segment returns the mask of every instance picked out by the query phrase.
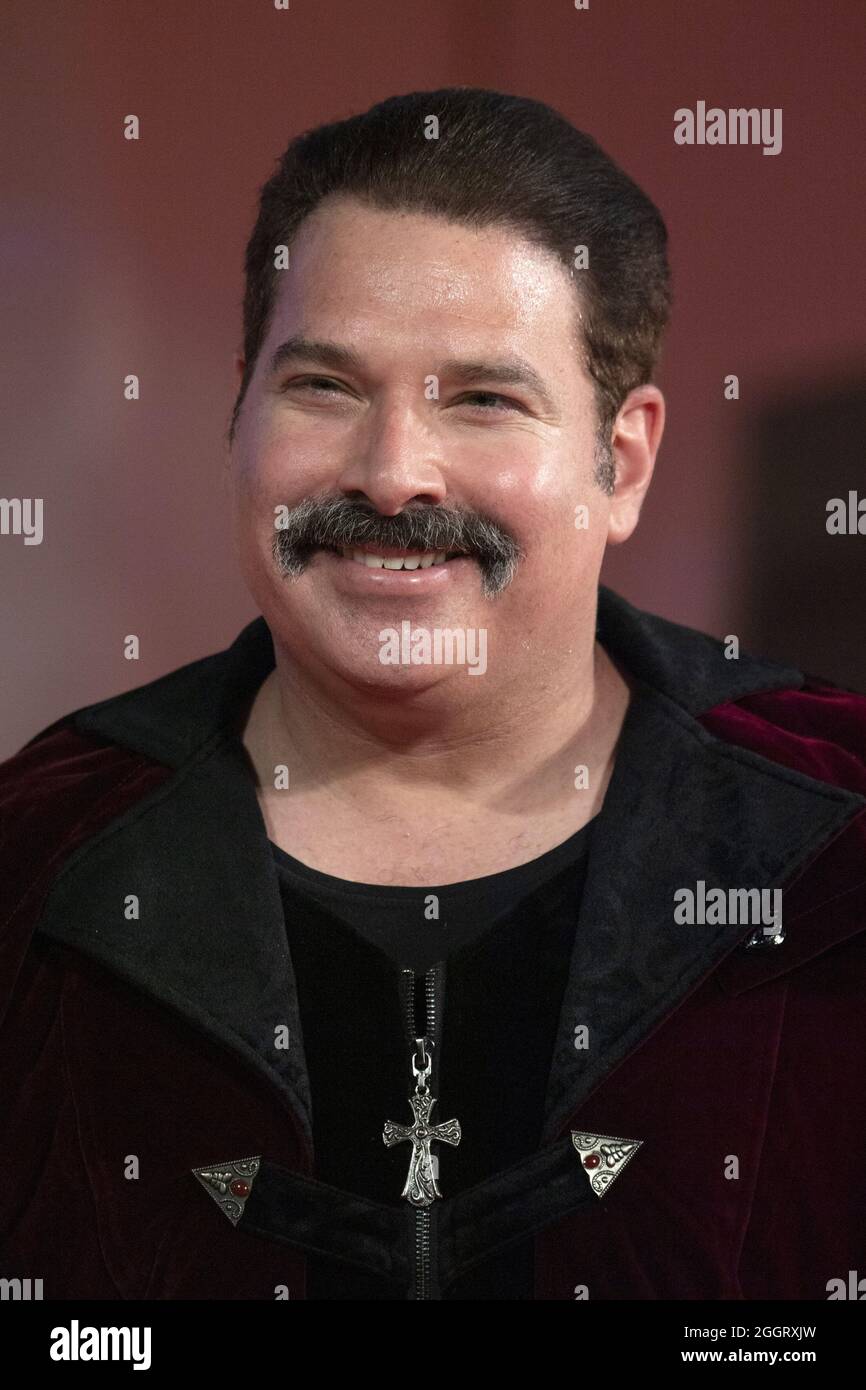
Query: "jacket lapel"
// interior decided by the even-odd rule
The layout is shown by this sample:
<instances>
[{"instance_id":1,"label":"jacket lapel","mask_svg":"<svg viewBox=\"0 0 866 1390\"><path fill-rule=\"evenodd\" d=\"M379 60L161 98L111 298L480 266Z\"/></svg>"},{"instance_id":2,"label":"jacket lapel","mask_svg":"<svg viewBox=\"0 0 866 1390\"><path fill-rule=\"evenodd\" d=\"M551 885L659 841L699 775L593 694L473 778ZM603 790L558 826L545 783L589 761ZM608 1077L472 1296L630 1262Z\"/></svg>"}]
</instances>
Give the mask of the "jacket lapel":
<instances>
[{"instance_id":1,"label":"jacket lapel","mask_svg":"<svg viewBox=\"0 0 866 1390\"><path fill-rule=\"evenodd\" d=\"M291 964L277 876L245 751L236 731L240 711L273 666L273 649L266 626L261 619L246 628L230 649L115 699L77 713L75 720L81 730L130 746L177 769L160 790L138 803L84 845L66 862L46 902L38 933L79 949L173 1010L269 1078L311 1142L310 1097L295 979ZM137 896L139 917L128 921L124 913L128 894ZM277 1046L277 1028L287 1028L288 1046Z\"/></svg>"},{"instance_id":2,"label":"jacket lapel","mask_svg":"<svg viewBox=\"0 0 866 1390\"><path fill-rule=\"evenodd\" d=\"M674 920L675 890L695 887L772 889L780 886L860 809L864 799L814 781L708 735L693 716L658 691L642 684L634 696L622 733L614 771L594 833L548 1091L544 1142L552 1142L590 1093L692 992L715 966L751 934L749 925L681 925ZM575 1027L588 1027L588 1047L575 1047Z\"/></svg>"}]
</instances>

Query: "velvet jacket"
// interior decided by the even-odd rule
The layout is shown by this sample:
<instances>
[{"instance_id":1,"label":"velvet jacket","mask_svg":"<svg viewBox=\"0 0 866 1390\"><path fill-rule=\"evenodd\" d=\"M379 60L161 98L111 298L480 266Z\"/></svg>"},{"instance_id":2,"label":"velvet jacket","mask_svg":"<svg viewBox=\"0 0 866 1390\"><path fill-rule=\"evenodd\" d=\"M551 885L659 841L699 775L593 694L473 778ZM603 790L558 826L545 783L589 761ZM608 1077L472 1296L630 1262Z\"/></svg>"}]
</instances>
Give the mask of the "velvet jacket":
<instances>
[{"instance_id":1,"label":"velvet jacket","mask_svg":"<svg viewBox=\"0 0 866 1390\"><path fill-rule=\"evenodd\" d=\"M641 612L604 588L599 591L598 638L637 684L594 839L547 1089L543 1141L533 1156L464 1193L429 1206L430 1272L421 1297L447 1299L450 1282L517 1238L535 1243L535 1299L827 1299L830 1281L866 1274L866 699L762 659L729 659L717 640ZM275 662L270 632L259 617L224 651L56 721L0 768L0 1276L42 1279L45 1299L304 1299L306 1255L320 1251L392 1280L396 1298L418 1297L418 1209L404 1200L378 1204L316 1181L311 1138L312 1106L290 953L272 854L238 730L240 715ZM678 924L674 892L698 886L783 890L782 930L742 922ZM639 1145L600 1196L586 1154L603 1141ZM228 1173L222 1193L193 1174ZM590 1045L575 1047L575 1026L586 1025ZM247 1181L230 1164L253 1158ZM291 1043L275 1047L280 1026Z\"/></svg>"}]
</instances>

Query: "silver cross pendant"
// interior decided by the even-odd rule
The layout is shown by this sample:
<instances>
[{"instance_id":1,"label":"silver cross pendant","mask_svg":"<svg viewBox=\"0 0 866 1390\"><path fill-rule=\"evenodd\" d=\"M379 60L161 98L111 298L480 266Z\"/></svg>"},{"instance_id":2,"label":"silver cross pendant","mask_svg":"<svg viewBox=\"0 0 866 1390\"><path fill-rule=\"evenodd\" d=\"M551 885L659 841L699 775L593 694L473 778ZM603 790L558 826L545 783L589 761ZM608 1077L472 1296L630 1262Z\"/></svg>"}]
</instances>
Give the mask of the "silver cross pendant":
<instances>
[{"instance_id":1,"label":"silver cross pendant","mask_svg":"<svg viewBox=\"0 0 866 1390\"><path fill-rule=\"evenodd\" d=\"M423 1063L419 1070L413 1055L412 1067L416 1080L415 1093L408 1098L415 1118L410 1126L401 1125L389 1120L384 1123L383 1142L390 1147L399 1142L408 1141L413 1145L406 1182L401 1195L415 1206L426 1207L442 1196L438 1188L431 1143L435 1141L444 1142L456 1147L460 1143L461 1131L459 1122L455 1119L439 1124L430 1124L430 1114L436 1102L426 1083L433 1063L425 1048L431 1046L427 1038L417 1038L416 1043Z\"/></svg>"}]
</instances>

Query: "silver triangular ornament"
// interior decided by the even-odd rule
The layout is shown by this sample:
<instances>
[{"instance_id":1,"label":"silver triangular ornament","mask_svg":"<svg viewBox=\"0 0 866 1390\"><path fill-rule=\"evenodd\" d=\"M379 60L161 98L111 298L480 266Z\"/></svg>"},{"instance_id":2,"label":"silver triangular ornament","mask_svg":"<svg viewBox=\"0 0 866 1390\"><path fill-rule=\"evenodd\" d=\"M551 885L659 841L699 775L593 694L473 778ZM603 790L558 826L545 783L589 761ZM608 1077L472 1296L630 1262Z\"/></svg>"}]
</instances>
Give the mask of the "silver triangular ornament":
<instances>
[{"instance_id":1,"label":"silver triangular ornament","mask_svg":"<svg viewBox=\"0 0 866 1390\"><path fill-rule=\"evenodd\" d=\"M581 1159L581 1163L592 1189L600 1199L619 1175L644 1141L614 1136L592 1134L580 1131L571 1131L572 1142Z\"/></svg>"},{"instance_id":2,"label":"silver triangular ornament","mask_svg":"<svg viewBox=\"0 0 866 1390\"><path fill-rule=\"evenodd\" d=\"M260 1156L206 1165L192 1170L193 1174L217 1203L233 1225L238 1225L261 1163Z\"/></svg>"}]
</instances>

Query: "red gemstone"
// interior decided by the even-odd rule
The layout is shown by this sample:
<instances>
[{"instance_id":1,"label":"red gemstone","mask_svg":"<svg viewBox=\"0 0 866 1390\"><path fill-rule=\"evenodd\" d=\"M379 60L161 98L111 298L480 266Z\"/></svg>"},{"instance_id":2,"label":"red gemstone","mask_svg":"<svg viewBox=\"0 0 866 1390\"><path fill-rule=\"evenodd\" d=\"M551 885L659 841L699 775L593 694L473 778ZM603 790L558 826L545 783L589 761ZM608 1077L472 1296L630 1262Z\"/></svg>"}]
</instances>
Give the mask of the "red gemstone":
<instances>
[{"instance_id":1,"label":"red gemstone","mask_svg":"<svg viewBox=\"0 0 866 1390\"><path fill-rule=\"evenodd\" d=\"M599 1166L601 1160L598 1153L593 1152L587 1155L583 1160L584 1166L588 1169L593 1169Z\"/></svg>"},{"instance_id":2,"label":"red gemstone","mask_svg":"<svg viewBox=\"0 0 866 1390\"><path fill-rule=\"evenodd\" d=\"M230 1185L230 1191L235 1197L244 1198L248 1196L250 1191L250 1186L246 1181L239 1179L235 1179Z\"/></svg>"}]
</instances>

